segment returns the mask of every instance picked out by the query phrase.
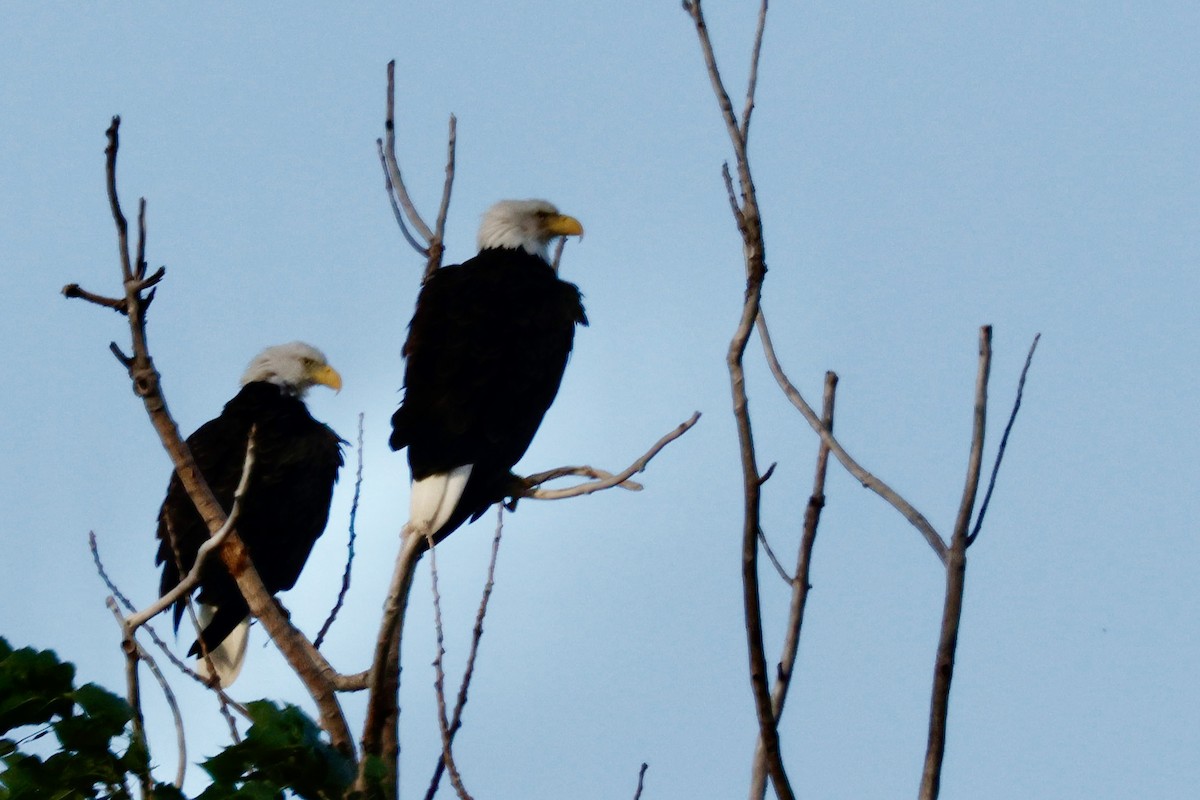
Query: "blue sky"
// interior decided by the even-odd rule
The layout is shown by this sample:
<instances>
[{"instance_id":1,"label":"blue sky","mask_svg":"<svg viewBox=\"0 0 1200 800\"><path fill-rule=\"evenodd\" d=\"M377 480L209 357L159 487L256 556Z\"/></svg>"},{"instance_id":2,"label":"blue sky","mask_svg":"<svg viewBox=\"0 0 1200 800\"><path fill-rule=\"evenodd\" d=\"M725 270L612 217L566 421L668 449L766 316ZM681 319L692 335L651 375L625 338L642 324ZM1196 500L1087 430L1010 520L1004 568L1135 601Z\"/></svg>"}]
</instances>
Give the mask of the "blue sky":
<instances>
[{"instance_id":1,"label":"blue sky","mask_svg":"<svg viewBox=\"0 0 1200 800\"><path fill-rule=\"evenodd\" d=\"M5 556L0 562L0 632L16 643L55 647L90 680L121 686L118 637L85 544L94 529L111 573L142 603L154 596L153 525L170 467L107 344L127 336L121 318L57 296L66 282L114 293L119 275L103 180L103 131L114 113L123 115L120 185L127 210L149 199L149 261L169 270L151 314L150 338L173 414L188 432L217 412L260 347L299 338L321 346L346 379L341 395L314 392L310 408L349 439L364 412L367 441L357 569L350 602L326 649L346 672L364 668L407 499L407 469L384 443L402 372L399 354L421 267L391 221L373 144L382 131L385 62L396 58L401 160L418 203L431 213L441 188L447 115L459 115L459 167L447 238L452 262L471 256L479 213L500 197L547 197L586 224L587 238L568 247L562 274L582 286L592 326L581 334L559 398L521 467L530 472L570 462L620 468L697 408L702 423L653 462L641 494L613 492L560 503L526 503L507 520L496 589L457 755L469 788L482 797L631 797L640 762L650 762L645 797L730 797L744 793L753 741L739 584L740 495L724 351L741 306L741 253L718 175L728 148L690 24L676 3L422 2L398 3L176 6L8 3L0 14L0 237L8 390L3 393ZM774 4L767 32L751 146L769 246L765 301L780 358L813 401L826 368L840 373L837 431L847 448L946 530L956 510L968 444L978 325L995 325L990 459L1031 337L1044 334L985 532L971 552L943 788L956 797L1190 797L1200 779L1197 517L1196 409L1200 240L1200 10L1190 3L822 3ZM794 784L807 797L890 798L916 792L943 584L936 557L896 513L832 468L797 679L781 733ZM762 463L780 462L766 489L766 533L791 562L810 483L816 439L780 396L753 345L747 366ZM405 642L402 781L408 794L424 790L437 748L431 689L434 642L427 578L419 582ZM439 552L451 664L462 660L490 545L491 520L456 534ZM283 598L300 626L314 632L336 592L353 481L344 474L330 524L299 586ZM740 95L756 4L710 2L708 16L726 78ZM238 697L305 698L257 629ZM190 717L191 761L221 747L224 728L203 693L175 680ZM764 573L769 646L781 641L787 587ZM174 772L169 720L155 697L147 700L164 776Z\"/></svg>"}]
</instances>

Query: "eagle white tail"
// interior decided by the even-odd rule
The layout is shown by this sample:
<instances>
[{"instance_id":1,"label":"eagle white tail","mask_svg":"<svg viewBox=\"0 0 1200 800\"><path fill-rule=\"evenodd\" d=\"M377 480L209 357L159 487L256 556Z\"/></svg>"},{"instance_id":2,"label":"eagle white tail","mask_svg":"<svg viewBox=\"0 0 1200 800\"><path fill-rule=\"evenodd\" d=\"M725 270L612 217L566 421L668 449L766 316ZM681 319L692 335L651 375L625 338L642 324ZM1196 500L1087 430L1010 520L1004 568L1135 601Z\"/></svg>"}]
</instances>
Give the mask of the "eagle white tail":
<instances>
[{"instance_id":1,"label":"eagle white tail","mask_svg":"<svg viewBox=\"0 0 1200 800\"><path fill-rule=\"evenodd\" d=\"M473 466L469 464L458 467L446 473L437 473L413 482L411 489L409 522L411 530L435 532L443 526L450 517L463 493Z\"/></svg>"},{"instance_id":2,"label":"eagle white tail","mask_svg":"<svg viewBox=\"0 0 1200 800\"><path fill-rule=\"evenodd\" d=\"M248 618L240 622L228 636L216 647L209 651L209 659L198 657L197 672L206 679L211 675L208 663L210 658L222 688L228 688L236 680L243 666L246 654L250 624ZM198 617L201 630L207 627L216 612L216 606L200 603Z\"/></svg>"}]
</instances>

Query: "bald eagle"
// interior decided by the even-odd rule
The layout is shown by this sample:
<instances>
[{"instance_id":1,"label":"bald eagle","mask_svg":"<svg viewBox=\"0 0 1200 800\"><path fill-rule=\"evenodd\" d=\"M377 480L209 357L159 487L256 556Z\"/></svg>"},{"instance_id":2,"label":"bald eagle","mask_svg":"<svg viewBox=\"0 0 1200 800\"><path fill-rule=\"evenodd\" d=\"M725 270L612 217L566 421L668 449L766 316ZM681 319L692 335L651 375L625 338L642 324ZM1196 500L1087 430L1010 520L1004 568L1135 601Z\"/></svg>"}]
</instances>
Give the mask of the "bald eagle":
<instances>
[{"instance_id":1,"label":"bald eagle","mask_svg":"<svg viewBox=\"0 0 1200 800\"><path fill-rule=\"evenodd\" d=\"M466 262L436 270L420 291L403 351L406 362L403 403L392 418L391 449L407 448L413 482L409 520L413 530L432 532L436 542L522 487L511 469L524 454L558 390L572 347L576 325L587 325L578 287L558 277L547 256L549 242L556 237L584 234L581 224L542 200L508 200L497 203L484 214L478 237L479 254Z\"/></svg>"},{"instance_id":2,"label":"bald eagle","mask_svg":"<svg viewBox=\"0 0 1200 800\"><path fill-rule=\"evenodd\" d=\"M221 414L203 425L187 439L188 447L217 500L228 513L242 472L250 430L255 428L256 456L236 527L267 590L273 594L294 586L314 544L326 525L333 488L343 461L341 447L344 442L334 431L311 416L302 399L307 389L318 383L340 391L341 379L320 351L300 341L267 348L253 359L242 378L240 392L226 404ZM247 604L222 561L214 554L205 562L198 594L201 636L223 687L231 684L241 670L249 627ZM173 474L159 513L157 563L162 565L160 595L169 592L194 565L198 549L210 533L188 496L177 474ZM188 654L199 657L198 671L209 676L198 639ZM174 626L177 631L187 602L185 597L174 605Z\"/></svg>"}]
</instances>

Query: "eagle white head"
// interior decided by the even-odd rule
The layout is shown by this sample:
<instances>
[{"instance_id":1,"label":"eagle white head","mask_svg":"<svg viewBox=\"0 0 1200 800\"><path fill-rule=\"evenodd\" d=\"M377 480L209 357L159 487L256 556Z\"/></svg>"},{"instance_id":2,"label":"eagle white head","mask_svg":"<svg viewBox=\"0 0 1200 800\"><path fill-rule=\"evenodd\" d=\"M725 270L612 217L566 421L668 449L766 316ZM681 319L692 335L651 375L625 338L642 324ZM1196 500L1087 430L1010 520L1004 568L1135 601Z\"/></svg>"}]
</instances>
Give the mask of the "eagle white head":
<instances>
[{"instance_id":1,"label":"eagle white head","mask_svg":"<svg viewBox=\"0 0 1200 800\"><path fill-rule=\"evenodd\" d=\"M548 262L548 244L553 238L572 235L583 236L583 227L577 219L560 213L554 205L544 200L531 199L527 200L504 200L496 203L484 213L478 235L478 245L480 250L492 248L522 249Z\"/></svg>"},{"instance_id":2,"label":"eagle white head","mask_svg":"<svg viewBox=\"0 0 1200 800\"><path fill-rule=\"evenodd\" d=\"M341 376L328 364L324 353L307 344L299 341L266 348L251 361L241 380L242 385L257 381L265 381L278 385L290 394L302 397L308 389L317 384L325 385L339 392L342 386Z\"/></svg>"}]
</instances>

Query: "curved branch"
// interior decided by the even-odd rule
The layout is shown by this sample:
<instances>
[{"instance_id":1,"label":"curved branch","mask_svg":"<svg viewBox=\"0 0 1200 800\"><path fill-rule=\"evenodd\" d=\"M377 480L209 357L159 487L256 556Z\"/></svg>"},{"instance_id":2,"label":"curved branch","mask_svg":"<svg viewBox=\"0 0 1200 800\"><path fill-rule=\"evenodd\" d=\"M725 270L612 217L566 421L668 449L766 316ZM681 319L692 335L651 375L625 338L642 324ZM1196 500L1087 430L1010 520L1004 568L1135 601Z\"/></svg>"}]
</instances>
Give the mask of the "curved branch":
<instances>
[{"instance_id":1,"label":"curved branch","mask_svg":"<svg viewBox=\"0 0 1200 800\"><path fill-rule=\"evenodd\" d=\"M357 457L357 464L354 493L349 516L349 533L347 545L347 561L344 569L341 586L334 605L314 640L314 647L319 649L325 637L338 615L350 587L352 566L355 554L356 526L357 513L360 499L363 476L363 426L364 414L360 413L358 418Z\"/></svg>"},{"instance_id":2,"label":"curved branch","mask_svg":"<svg viewBox=\"0 0 1200 800\"><path fill-rule=\"evenodd\" d=\"M212 535L220 531L228 519L198 469L167 407L159 375L150 356L146 333L145 308L151 297L142 295L142 277L133 272L130 262L126 221L120 207L116 184L119 118L115 116L107 132L106 165L107 189L113 218L117 228L125 301L134 356L125 361L134 391L142 400L148 415L187 493ZM330 737L331 744L346 755L353 755L353 744L344 715L336 699L332 678L336 673L309 641L288 620L281 607L265 589L236 530L230 530L218 553L246 600L250 613L260 621L309 692L318 708L321 724ZM138 254L145 253L144 205L140 205Z\"/></svg>"},{"instance_id":3,"label":"curved branch","mask_svg":"<svg viewBox=\"0 0 1200 800\"><path fill-rule=\"evenodd\" d=\"M411 224L419 235L427 242L433 242L433 233L418 213L409 195L401 174L396 156L395 142L394 95L394 81L395 61L391 60L387 66L387 106L385 124L386 145L384 149L386 169L390 176L390 180L395 189L397 198Z\"/></svg>"},{"instance_id":4,"label":"curved branch","mask_svg":"<svg viewBox=\"0 0 1200 800\"><path fill-rule=\"evenodd\" d=\"M764 315L760 312L758 322L758 332L770 370L784 393L843 466L865 487L873 491L900 512L924 537L931 548L943 563L947 560L947 547L941 537L925 517L906 500L885 483L860 465L842 446L829 430L822 425L820 419L798 390L789 380L776 355Z\"/></svg>"},{"instance_id":5,"label":"curved branch","mask_svg":"<svg viewBox=\"0 0 1200 800\"><path fill-rule=\"evenodd\" d=\"M971 534L967 538L968 547L973 544L978 536L994 490L998 474L1006 449L1009 436L1021 405L1026 378L1041 334L1037 333L1034 337L1019 378L1015 400L1009 418L1002 435L986 492Z\"/></svg>"},{"instance_id":6,"label":"curved branch","mask_svg":"<svg viewBox=\"0 0 1200 800\"><path fill-rule=\"evenodd\" d=\"M650 461L667 445L691 429L699 420L701 414L698 410L690 418L662 437L645 453L624 470L614 475L608 474L590 467L564 467L537 474L525 480L531 487L519 496L542 500L555 500L585 495L619 486L635 491L643 488L638 484L627 485L631 476L644 470ZM567 488L553 490L536 488L539 484L554 478L578 474L587 475L604 475L601 479Z\"/></svg>"},{"instance_id":7,"label":"curved branch","mask_svg":"<svg viewBox=\"0 0 1200 800\"><path fill-rule=\"evenodd\" d=\"M946 579L943 614L936 656L931 696L927 746L919 792L919 800L936 800L940 790L940 780L946 742L950 687L952 682L965 585L967 534L981 470L987 410L987 388L991 357L991 325L980 328L979 355L973 418L973 427L965 486L946 562Z\"/></svg>"}]
</instances>

